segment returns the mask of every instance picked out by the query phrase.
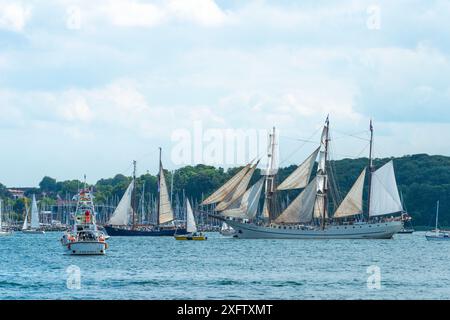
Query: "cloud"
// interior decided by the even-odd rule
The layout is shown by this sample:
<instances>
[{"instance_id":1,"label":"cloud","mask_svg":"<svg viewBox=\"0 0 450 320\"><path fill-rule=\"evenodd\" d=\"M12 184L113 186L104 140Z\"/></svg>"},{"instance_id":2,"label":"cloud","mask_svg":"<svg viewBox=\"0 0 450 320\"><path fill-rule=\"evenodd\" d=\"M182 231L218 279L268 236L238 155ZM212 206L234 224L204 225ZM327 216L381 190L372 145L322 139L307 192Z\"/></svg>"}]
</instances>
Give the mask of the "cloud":
<instances>
[{"instance_id":1,"label":"cloud","mask_svg":"<svg viewBox=\"0 0 450 320\"><path fill-rule=\"evenodd\" d=\"M167 11L169 15L173 15L177 19L193 22L203 26L217 26L222 24L227 20L227 16L219 7L214 0L169 0L167 6Z\"/></svg>"},{"instance_id":2,"label":"cloud","mask_svg":"<svg viewBox=\"0 0 450 320\"><path fill-rule=\"evenodd\" d=\"M11 31L18 32L22 32L31 16L31 6L25 6L20 3L15 3L8 1L0 1L0 29L5 29Z\"/></svg>"},{"instance_id":3,"label":"cloud","mask_svg":"<svg viewBox=\"0 0 450 320\"><path fill-rule=\"evenodd\" d=\"M113 0L111 1L107 1L102 7L98 8L105 13L113 24L117 26L128 27L150 27L159 24L164 21L165 13L162 9L155 5L148 3L144 3L132 0Z\"/></svg>"}]
</instances>

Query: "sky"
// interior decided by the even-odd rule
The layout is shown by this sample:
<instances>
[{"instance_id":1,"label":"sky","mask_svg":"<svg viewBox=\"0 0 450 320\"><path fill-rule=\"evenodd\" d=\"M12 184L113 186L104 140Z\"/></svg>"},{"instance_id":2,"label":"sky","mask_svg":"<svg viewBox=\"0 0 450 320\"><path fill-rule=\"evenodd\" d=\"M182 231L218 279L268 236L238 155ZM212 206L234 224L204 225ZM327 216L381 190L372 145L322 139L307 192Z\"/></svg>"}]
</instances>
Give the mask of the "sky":
<instances>
[{"instance_id":1,"label":"sky","mask_svg":"<svg viewBox=\"0 0 450 320\"><path fill-rule=\"evenodd\" d=\"M258 136L258 150L252 156L264 154L265 142L262 138L275 125L278 131L281 165L299 164L318 145L321 127L329 113L334 158L367 156L367 137L370 118L375 122L375 156L382 157L422 153L450 155L450 2L446 0L355 1L235 0L51 0L0 0L0 182L8 186L36 186L45 174L60 180L81 178L86 173L89 183L121 173L131 175L133 160L137 160L137 174L158 171L158 146L163 148L163 164L169 170L188 164L203 162L226 167L243 164L247 159L231 159L232 149L226 149L223 156L217 155L226 133L243 131ZM175 151L186 150L181 158Z\"/></svg>"}]
</instances>

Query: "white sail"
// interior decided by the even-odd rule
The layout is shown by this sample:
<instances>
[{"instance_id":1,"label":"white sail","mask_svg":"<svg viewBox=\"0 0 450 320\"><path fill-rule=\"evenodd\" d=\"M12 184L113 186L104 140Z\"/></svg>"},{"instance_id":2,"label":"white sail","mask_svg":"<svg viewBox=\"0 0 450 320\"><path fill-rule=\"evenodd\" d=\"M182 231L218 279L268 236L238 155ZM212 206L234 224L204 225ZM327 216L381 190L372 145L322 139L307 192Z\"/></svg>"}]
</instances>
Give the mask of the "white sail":
<instances>
[{"instance_id":1,"label":"white sail","mask_svg":"<svg viewBox=\"0 0 450 320\"><path fill-rule=\"evenodd\" d=\"M340 218L362 214L363 210L363 193L366 170L366 167L358 178L353 186L336 211L334 215L335 218Z\"/></svg>"},{"instance_id":2,"label":"white sail","mask_svg":"<svg viewBox=\"0 0 450 320\"><path fill-rule=\"evenodd\" d=\"M195 233L197 232L197 228L193 212L192 208L190 204L189 200L186 200L187 206L187 220L186 229L188 233Z\"/></svg>"},{"instance_id":3,"label":"white sail","mask_svg":"<svg viewBox=\"0 0 450 320\"><path fill-rule=\"evenodd\" d=\"M22 228L22 230L27 230L28 228L28 213L29 211L27 207L26 209L26 213L24 221Z\"/></svg>"},{"instance_id":4,"label":"white sail","mask_svg":"<svg viewBox=\"0 0 450 320\"><path fill-rule=\"evenodd\" d=\"M275 221L277 223L309 223L312 219L312 215L316 197L316 180L314 179L300 194L284 211Z\"/></svg>"},{"instance_id":5,"label":"white sail","mask_svg":"<svg viewBox=\"0 0 450 320\"><path fill-rule=\"evenodd\" d=\"M392 160L372 174L372 182L370 202L370 209L369 216L377 216L401 212L404 210L400 199L395 176L393 162Z\"/></svg>"},{"instance_id":6,"label":"white sail","mask_svg":"<svg viewBox=\"0 0 450 320\"><path fill-rule=\"evenodd\" d=\"M318 148L290 175L278 186L278 190L288 190L305 188L308 184L311 176L312 170L316 160L320 148Z\"/></svg>"},{"instance_id":7,"label":"white sail","mask_svg":"<svg viewBox=\"0 0 450 320\"><path fill-rule=\"evenodd\" d=\"M170 222L174 220L174 215L170 200L170 196L169 195L165 178L164 171L162 165L160 167L160 182L159 189L160 187L159 196L159 223L162 224Z\"/></svg>"},{"instance_id":8,"label":"white sail","mask_svg":"<svg viewBox=\"0 0 450 320\"><path fill-rule=\"evenodd\" d=\"M268 199L266 198L265 197L264 202L262 214L262 216L265 220L269 220L270 216L269 210Z\"/></svg>"},{"instance_id":9,"label":"white sail","mask_svg":"<svg viewBox=\"0 0 450 320\"><path fill-rule=\"evenodd\" d=\"M128 187L125 192L114 212L112 216L108 222L109 225L113 225L117 226L128 225L130 222L130 217L132 216L133 210L131 204L132 196L134 188L134 179Z\"/></svg>"},{"instance_id":10,"label":"white sail","mask_svg":"<svg viewBox=\"0 0 450 320\"><path fill-rule=\"evenodd\" d=\"M230 208L220 213L225 216L230 217L245 219L252 219L256 216L260 197L265 179L266 178L262 178L250 188L238 199L230 207Z\"/></svg>"},{"instance_id":11,"label":"white sail","mask_svg":"<svg viewBox=\"0 0 450 320\"><path fill-rule=\"evenodd\" d=\"M228 208L235 200L239 198L245 193L247 189L251 179L256 169L259 162L254 165L248 171L244 177L237 186L235 190L227 195L225 199L216 206L215 210L218 211L222 211Z\"/></svg>"},{"instance_id":12,"label":"white sail","mask_svg":"<svg viewBox=\"0 0 450 320\"><path fill-rule=\"evenodd\" d=\"M325 200L324 195L317 194L315 201L313 217L317 219L323 219L323 218L327 219L328 217L328 213L326 208L325 207ZM326 210L325 212L323 211Z\"/></svg>"},{"instance_id":13,"label":"white sail","mask_svg":"<svg viewBox=\"0 0 450 320\"><path fill-rule=\"evenodd\" d=\"M39 220L39 213L36 200L34 193L32 199L31 218L31 228L33 229L37 229L40 227Z\"/></svg>"},{"instance_id":14,"label":"white sail","mask_svg":"<svg viewBox=\"0 0 450 320\"><path fill-rule=\"evenodd\" d=\"M220 188L202 202L202 205L207 205L223 201L230 193L234 191L236 187L241 181L244 177L250 168L252 164L248 164L234 176L229 180Z\"/></svg>"}]
</instances>

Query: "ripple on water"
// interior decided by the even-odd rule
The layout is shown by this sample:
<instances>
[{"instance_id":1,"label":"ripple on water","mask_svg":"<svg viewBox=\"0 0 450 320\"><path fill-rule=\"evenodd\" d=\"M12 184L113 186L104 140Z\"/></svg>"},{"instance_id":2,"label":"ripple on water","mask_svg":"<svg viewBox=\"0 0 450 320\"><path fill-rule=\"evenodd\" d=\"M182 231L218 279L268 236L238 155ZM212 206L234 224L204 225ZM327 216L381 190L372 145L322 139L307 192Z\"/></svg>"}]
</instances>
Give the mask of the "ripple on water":
<instances>
[{"instance_id":1,"label":"ripple on water","mask_svg":"<svg viewBox=\"0 0 450 320\"><path fill-rule=\"evenodd\" d=\"M189 242L177 242L170 238L144 238L122 237L110 238L110 248L106 256L96 257L76 257L64 255L59 240L61 233L49 233L45 235L25 235L18 233L0 240L0 295L2 299L255 299L384 299L450 299L450 270L447 266L450 256L450 244L428 243L422 233L396 236L394 240L383 241L355 240L324 241L242 240L224 238L210 233L208 241L199 243ZM367 290L367 268L373 265L381 267L382 290ZM69 290L66 285L67 277L66 268L76 264L81 270L81 290Z\"/></svg>"}]
</instances>

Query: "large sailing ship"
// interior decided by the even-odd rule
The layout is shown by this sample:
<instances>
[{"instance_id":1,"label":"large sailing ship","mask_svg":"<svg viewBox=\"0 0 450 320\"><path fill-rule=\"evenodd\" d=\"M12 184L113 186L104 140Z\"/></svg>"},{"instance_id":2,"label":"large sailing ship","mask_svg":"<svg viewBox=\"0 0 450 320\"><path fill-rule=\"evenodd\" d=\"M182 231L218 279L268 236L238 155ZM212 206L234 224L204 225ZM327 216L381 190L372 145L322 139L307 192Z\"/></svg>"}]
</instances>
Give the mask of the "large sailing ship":
<instances>
[{"instance_id":1,"label":"large sailing ship","mask_svg":"<svg viewBox=\"0 0 450 320\"><path fill-rule=\"evenodd\" d=\"M157 221L156 225L138 225L136 222L135 211L135 204L136 164L134 160L134 166L133 179L122 198L109 221L104 227L109 236L174 236L176 234L181 235L187 233L185 226L176 226L174 223L174 213L171 204L161 158L161 147L160 150L160 155L158 181L159 198L157 208Z\"/></svg>"},{"instance_id":2,"label":"large sailing ship","mask_svg":"<svg viewBox=\"0 0 450 320\"><path fill-rule=\"evenodd\" d=\"M277 182L276 149L278 145L275 130L269 135L268 164L262 178L249 188L248 187L257 165L249 164L203 202L202 205L216 205L214 217L227 223L236 231L234 237L239 238L321 239L389 239L403 228L403 221L398 215L404 212L399 195L392 161L375 171L372 160L373 138L373 127L370 123L370 144L369 165L361 173L345 198L332 207L330 203L331 193L335 183L330 182L329 171L330 163L329 158L329 119L327 118L322 133L319 147L290 175L277 186ZM303 191L281 211L278 199L281 192L299 189ZM363 207L363 191L367 174L368 176L368 198L365 213ZM264 188L264 199L261 212L257 210ZM312 178L313 169L318 161L316 176ZM333 215L330 215L331 208L336 208Z\"/></svg>"}]
</instances>

